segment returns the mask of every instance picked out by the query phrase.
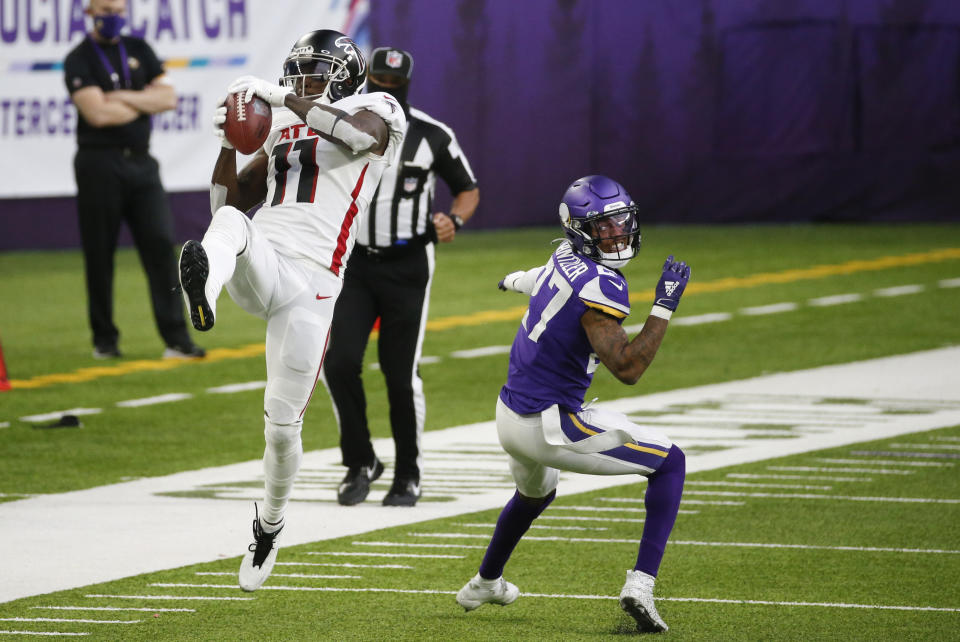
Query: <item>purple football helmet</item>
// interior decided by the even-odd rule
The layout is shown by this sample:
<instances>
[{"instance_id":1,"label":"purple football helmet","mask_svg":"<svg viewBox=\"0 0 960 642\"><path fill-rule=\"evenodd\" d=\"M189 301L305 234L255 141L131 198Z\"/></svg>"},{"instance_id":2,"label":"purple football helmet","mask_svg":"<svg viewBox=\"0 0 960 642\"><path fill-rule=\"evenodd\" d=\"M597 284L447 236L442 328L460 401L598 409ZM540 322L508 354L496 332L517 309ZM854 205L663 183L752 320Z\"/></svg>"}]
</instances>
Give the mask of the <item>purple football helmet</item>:
<instances>
[{"instance_id":1,"label":"purple football helmet","mask_svg":"<svg viewBox=\"0 0 960 642\"><path fill-rule=\"evenodd\" d=\"M559 207L559 214L565 234L575 251L607 267L621 268L640 251L641 239L637 206L619 183L605 176L591 175L576 180L567 188Z\"/></svg>"}]
</instances>

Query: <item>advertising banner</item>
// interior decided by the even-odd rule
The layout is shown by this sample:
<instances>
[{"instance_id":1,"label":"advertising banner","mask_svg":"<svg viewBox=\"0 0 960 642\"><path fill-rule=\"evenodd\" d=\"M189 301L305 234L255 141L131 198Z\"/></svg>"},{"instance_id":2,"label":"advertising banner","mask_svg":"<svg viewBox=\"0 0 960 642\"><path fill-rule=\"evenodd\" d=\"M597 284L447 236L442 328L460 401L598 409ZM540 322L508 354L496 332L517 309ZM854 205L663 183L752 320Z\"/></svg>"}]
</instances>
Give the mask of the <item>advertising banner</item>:
<instances>
[{"instance_id":1,"label":"advertising banner","mask_svg":"<svg viewBox=\"0 0 960 642\"><path fill-rule=\"evenodd\" d=\"M281 76L282 63L294 42L305 32L329 27L351 35L366 50L368 0L128 0L124 34L143 37L159 56L178 95L177 109L154 116L151 152L159 161L163 182L168 191L206 190L219 147L213 142L211 118L216 103L224 98L227 85L235 78L249 73L274 82ZM73 195L76 189L71 162L76 150L77 113L67 93L62 66L66 54L84 38L92 20L83 13L89 0L0 0L0 198Z\"/></svg>"}]
</instances>

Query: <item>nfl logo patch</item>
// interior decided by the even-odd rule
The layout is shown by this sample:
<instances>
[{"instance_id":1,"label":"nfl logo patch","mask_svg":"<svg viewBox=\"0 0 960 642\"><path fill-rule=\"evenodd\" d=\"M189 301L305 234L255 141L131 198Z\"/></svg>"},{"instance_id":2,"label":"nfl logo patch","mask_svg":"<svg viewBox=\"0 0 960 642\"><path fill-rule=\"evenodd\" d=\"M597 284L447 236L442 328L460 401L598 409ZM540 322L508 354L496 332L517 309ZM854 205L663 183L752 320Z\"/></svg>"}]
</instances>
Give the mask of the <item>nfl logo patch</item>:
<instances>
[{"instance_id":1,"label":"nfl logo patch","mask_svg":"<svg viewBox=\"0 0 960 642\"><path fill-rule=\"evenodd\" d=\"M401 68L403 61L403 56L401 52L395 51L389 51L386 56L386 63L389 67L394 68Z\"/></svg>"},{"instance_id":2,"label":"nfl logo patch","mask_svg":"<svg viewBox=\"0 0 960 642\"><path fill-rule=\"evenodd\" d=\"M404 181L404 190L409 193L409 192L413 192L416 190L419 180L415 177L407 177Z\"/></svg>"}]
</instances>

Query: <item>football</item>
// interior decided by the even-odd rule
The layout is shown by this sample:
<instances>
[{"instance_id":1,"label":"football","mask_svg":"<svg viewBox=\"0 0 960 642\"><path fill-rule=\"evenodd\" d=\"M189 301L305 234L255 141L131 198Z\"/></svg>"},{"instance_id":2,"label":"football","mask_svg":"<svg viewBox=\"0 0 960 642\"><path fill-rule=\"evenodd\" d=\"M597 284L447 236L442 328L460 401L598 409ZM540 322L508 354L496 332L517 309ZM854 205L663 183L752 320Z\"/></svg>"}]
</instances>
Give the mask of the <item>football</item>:
<instances>
[{"instance_id":1,"label":"football","mask_svg":"<svg viewBox=\"0 0 960 642\"><path fill-rule=\"evenodd\" d=\"M226 105L227 109L226 120L223 125L224 134L228 141L234 146L236 150L244 154L251 154L257 151L264 143L270 131L272 124L272 109L266 101L258 96L254 96L250 102L243 102L243 93L231 93L227 98Z\"/></svg>"}]
</instances>

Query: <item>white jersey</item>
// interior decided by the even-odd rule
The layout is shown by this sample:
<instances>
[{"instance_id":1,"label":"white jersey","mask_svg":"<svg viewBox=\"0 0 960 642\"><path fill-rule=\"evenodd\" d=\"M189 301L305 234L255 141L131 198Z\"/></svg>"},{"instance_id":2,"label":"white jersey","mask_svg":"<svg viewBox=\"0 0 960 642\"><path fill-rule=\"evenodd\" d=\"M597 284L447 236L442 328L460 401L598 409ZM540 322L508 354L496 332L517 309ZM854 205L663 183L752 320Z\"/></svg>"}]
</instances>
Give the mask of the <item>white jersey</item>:
<instances>
[{"instance_id":1,"label":"white jersey","mask_svg":"<svg viewBox=\"0 0 960 642\"><path fill-rule=\"evenodd\" d=\"M272 129L262 148L268 157L267 193L264 205L255 215L254 222L280 254L306 261L329 270L342 278L342 269L353 248L359 219L364 217L386 167L392 164L398 155L406 126L406 119L402 109L393 97L383 92L350 96L333 103L334 107L350 114L366 109L382 117L389 128L389 143L382 157L372 153L354 154L351 150L323 139L288 108L274 109Z\"/></svg>"}]
</instances>

